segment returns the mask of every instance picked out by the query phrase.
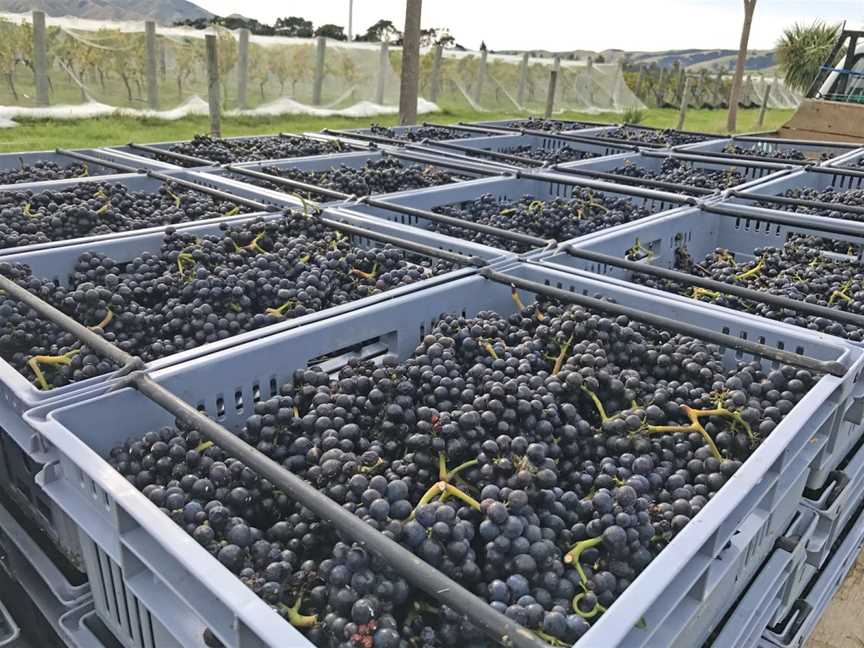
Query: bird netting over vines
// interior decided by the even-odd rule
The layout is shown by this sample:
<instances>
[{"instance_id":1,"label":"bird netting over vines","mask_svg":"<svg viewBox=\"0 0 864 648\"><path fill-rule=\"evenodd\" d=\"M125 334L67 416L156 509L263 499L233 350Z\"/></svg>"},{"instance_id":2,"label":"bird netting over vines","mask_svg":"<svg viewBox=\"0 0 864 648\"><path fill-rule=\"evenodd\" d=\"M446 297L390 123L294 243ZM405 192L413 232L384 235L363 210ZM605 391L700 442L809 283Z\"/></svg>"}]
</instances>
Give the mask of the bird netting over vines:
<instances>
[{"instance_id":1,"label":"bird netting over vines","mask_svg":"<svg viewBox=\"0 0 864 648\"><path fill-rule=\"evenodd\" d=\"M148 91L148 51L143 22L113 22L47 17L47 102L37 100L32 19L29 14L0 14L0 119L18 116L81 117L108 113L118 110L169 118L207 113L206 32L217 34L223 109L230 113L267 114L297 113L366 116L397 112L402 49L381 44L280 37L250 36L244 63L239 33L217 28L205 31L182 27L157 27L154 48L155 91ZM546 105L551 70L558 70L554 111L616 112L646 107L631 89L632 73L625 77L620 65L445 49L425 48L421 51L420 112L454 108L501 112L542 112ZM798 102L778 80L752 76L744 83L744 104L760 105L766 83L773 84L768 107L792 107ZM703 82L691 84L690 105L719 108L728 95L719 76L712 86L710 76L702 76ZM652 94L652 82L646 77L642 89L646 103L679 105L674 83Z\"/></svg>"}]
</instances>

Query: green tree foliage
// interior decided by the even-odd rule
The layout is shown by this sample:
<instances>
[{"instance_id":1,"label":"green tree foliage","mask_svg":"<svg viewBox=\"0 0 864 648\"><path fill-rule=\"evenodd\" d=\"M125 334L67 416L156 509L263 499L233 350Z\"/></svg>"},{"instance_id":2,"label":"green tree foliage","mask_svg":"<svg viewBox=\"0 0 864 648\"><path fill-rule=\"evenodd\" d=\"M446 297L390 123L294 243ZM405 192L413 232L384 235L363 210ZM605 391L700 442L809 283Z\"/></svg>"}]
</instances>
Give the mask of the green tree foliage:
<instances>
[{"instance_id":1,"label":"green tree foliage","mask_svg":"<svg viewBox=\"0 0 864 648\"><path fill-rule=\"evenodd\" d=\"M832 25L818 20L809 25L805 25L797 23L785 29L783 35L776 44L775 56L786 85L791 88L805 92L816 77L822 64L826 61L839 34L840 25Z\"/></svg>"},{"instance_id":2,"label":"green tree foliage","mask_svg":"<svg viewBox=\"0 0 864 648\"><path fill-rule=\"evenodd\" d=\"M309 38L313 36L313 22L296 16L291 16L286 18L278 18L274 25L275 33L281 36Z\"/></svg>"},{"instance_id":3,"label":"green tree foliage","mask_svg":"<svg viewBox=\"0 0 864 648\"><path fill-rule=\"evenodd\" d=\"M401 32L393 25L392 21L383 19L378 21L367 29L365 33L356 37L355 40L366 42L397 42L401 41L402 36Z\"/></svg>"},{"instance_id":4,"label":"green tree foliage","mask_svg":"<svg viewBox=\"0 0 864 648\"><path fill-rule=\"evenodd\" d=\"M314 35L317 37L323 37L340 41L346 41L347 37L342 26L340 26L333 24L325 24L320 26L315 30Z\"/></svg>"}]
</instances>

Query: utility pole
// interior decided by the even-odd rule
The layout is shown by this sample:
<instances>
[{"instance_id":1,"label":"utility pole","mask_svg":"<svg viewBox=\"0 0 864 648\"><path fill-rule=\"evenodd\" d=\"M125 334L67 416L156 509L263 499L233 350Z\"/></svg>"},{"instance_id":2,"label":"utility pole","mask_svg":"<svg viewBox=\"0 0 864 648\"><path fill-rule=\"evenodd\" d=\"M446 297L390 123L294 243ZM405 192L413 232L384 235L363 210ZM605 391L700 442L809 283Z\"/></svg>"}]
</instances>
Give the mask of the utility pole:
<instances>
[{"instance_id":1,"label":"utility pole","mask_svg":"<svg viewBox=\"0 0 864 648\"><path fill-rule=\"evenodd\" d=\"M348 30L347 37L349 42L353 40L353 0L348 0L349 5L348 22Z\"/></svg>"}]
</instances>

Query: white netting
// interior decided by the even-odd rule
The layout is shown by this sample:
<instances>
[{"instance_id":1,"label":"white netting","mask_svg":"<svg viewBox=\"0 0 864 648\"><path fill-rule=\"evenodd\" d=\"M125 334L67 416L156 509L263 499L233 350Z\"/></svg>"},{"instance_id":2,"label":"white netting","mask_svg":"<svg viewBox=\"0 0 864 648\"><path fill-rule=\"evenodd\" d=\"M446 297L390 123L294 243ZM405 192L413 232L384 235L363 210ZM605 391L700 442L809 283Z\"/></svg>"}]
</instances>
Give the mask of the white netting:
<instances>
[{"instance_id":1,"label":"white netting","mask_svg":"<svg viewBox=\"0 0 864 648\"><path fill-rule=\"evenodd\" d=\"M221 29L205 31L179 27L158 27L155 42L155 107L148 92L147 53L144 25L139 22L110 22L73 18L47 18L48 106L36 101L32 20L30 14L0 14L0 127L15 117L81 118L115 113L170 119L207 113L207 80L204 35L217 33L223 109L227 114L258 115L299 114L371 117L397 112L402 49L382 44L279 37L250 36L246 54L245 97L241 81L239 33ZM635 75L615 64L504 55L448 49L424 48L421 53L420 113L446 109L486 112L544 112L552 69L559 71L553 111L616 112L653 105L678 107L681 101L683 77L678 70L645 75L637 98ZM716 108L725 106L729 80L704 73L693 78L688 100L692 106ZM741 105L760 105L766 83L772 83L769 108L794 107L799 101L779 80L753 77L746 81Z\"/></svg>"},{"instance_id":2,"label":"white netting","mask_svg":"<svg viewBox=\"0 0 864 648\"><path fill-rule=\"evenodd\" d=\"M639 97L644 103L653 107L665 107L678 108L681 104L685 80L689 79L687 102L691 108L727 108L733 75L726 71L711 70L704 68L700 70L687 69L686 73L677 67L662 69L652 65L640 70L628 70L625 74L628 84L635 89ZM740 102L740 106L753 108L761 106L767 86L772 86L768 97L768 109L796 109L801 102L801 94L789 89L781 78L765 76L760 74L746 74L743 82Z\"/></svg>"}]
</instances>

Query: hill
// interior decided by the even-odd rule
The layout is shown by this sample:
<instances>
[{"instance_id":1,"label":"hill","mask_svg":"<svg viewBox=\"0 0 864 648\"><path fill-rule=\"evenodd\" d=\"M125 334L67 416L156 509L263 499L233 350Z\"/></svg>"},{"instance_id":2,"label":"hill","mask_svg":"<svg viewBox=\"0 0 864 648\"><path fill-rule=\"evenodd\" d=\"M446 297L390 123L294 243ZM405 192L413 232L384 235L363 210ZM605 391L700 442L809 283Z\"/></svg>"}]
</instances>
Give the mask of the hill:
<instances>
[{"instance_id":1,"label":"hill","mask_svg":"<svg viewBox=\"0 0 864 648\"><path fill-rule=\"evenodd\" d=\"M41 10L51 17L70 16L98 20L154 20L161 25L170 25L179 20L203 18L210 18L213 14L186 0L0 0L0 11L15 13L29 12L33 10Z\"/></svg>"}]
</instances>

